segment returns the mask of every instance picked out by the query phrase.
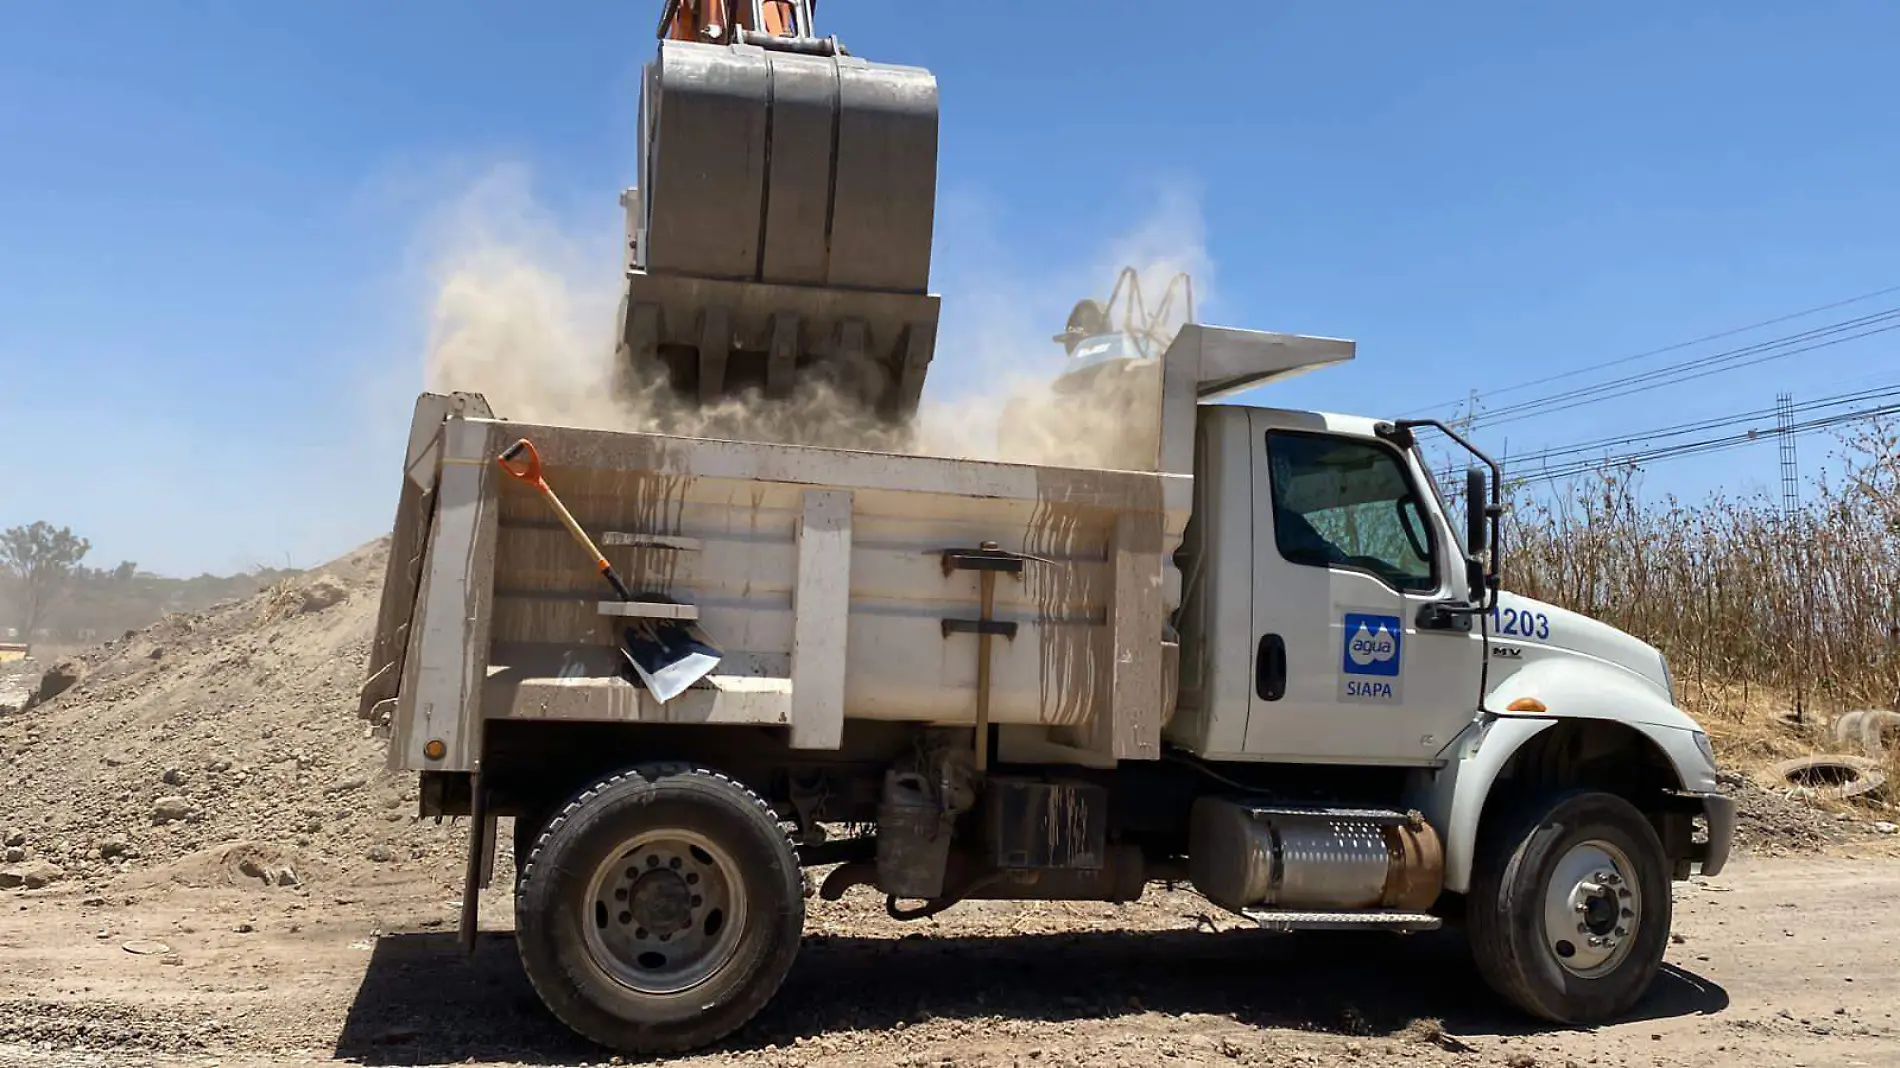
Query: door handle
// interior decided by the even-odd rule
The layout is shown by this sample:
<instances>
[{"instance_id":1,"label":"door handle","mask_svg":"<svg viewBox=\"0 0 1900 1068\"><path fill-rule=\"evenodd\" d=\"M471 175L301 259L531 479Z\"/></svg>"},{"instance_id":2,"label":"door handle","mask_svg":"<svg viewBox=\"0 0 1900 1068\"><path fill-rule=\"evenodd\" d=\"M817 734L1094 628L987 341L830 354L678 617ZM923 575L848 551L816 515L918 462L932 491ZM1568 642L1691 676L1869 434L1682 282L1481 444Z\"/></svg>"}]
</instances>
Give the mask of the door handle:
<instances>
[{"instance_id":1,"label":"door handle","mask_svg":"<svg viewBox=\"0 0 1900 1068\"><path fill-rule=\"evenodd\" d=\"M1265 701L1276 701L1284 697L1286 685L1286 658L1283 638L1277 634L1269 634L1260 637L1256 660L1256 691L1259 698Z\"/></svg>"}]
</instances>

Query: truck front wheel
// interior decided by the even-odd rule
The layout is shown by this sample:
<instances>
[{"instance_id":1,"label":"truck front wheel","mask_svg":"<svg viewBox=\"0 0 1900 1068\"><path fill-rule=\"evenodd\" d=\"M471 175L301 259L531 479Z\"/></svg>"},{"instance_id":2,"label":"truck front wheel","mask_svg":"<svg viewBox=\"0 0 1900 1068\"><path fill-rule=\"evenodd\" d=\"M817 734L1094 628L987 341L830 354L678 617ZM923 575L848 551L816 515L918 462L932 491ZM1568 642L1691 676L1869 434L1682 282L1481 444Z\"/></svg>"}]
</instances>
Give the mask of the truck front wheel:
<instances>
[{"instance_id":1,"label":"truck front wheel","mask_svg":"<svg viewBox=\"0 0 1900 1068\"><path fill-rule=\"evenodd\" d=\"M1478 968L1492 987L1527 1013L1563 1024L1589 1024L1619 1016L1635 1005L1652 983L1667 945L1672 913L1670 863L1660 839L1645 815L1622 797L1597 791L1576 791L1543 798L1514 812L1481 843L1467 907L1467 925Z\"/></svg>"},{"instance_id":2,"label":"truck front wheel","mask_svg":"<svg viewBox=\"0 0 1900 1068\"><path fill-rule=\"evenodd\" d=\"M769 807L747 788L716 772L678 764L638 767L592 785L553 817L538 837L516 886L517 945L527 976L550 1011L579 1034L602 1045L640 1055L683 1051L715 1042L748 1022L779 988L799 947L804 917L803 878L793 847Z\"/></svg>"}]
</instances>

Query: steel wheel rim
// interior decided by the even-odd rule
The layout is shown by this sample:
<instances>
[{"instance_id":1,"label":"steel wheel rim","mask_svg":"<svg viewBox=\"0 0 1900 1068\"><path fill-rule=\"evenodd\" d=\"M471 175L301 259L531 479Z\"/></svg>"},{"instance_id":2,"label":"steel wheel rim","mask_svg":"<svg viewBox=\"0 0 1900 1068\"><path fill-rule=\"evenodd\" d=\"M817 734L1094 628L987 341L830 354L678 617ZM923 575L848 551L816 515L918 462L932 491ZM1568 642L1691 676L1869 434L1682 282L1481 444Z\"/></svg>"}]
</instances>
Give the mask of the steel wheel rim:
<instances>
[{"instance_id":1,"label":"steel wheel rim","mask_svg":"<svg viewBox=\"0 0 1900 1068\"><path fill-rule=\"evenodd\" d=\"M1594 978L1616 970L1629 955L1641 929L1643 902L1634 864L1618 846L1602 840L1590 840L1573 845L1558 861L1546 886L1543 923L1547 947L1562 969L1580 978Z\"/></svg>"},{"instance_id":2,"label":"steel wheel rim","mask_svg":"<svg viewBox=\"0 0 1900 1068\"><path fill-rule=\"evenodd\" d=\"M612 980L638 994L658 996L683 993L707 981L729 963L737 952L745 921L746 895L737 864L726 850L696 832L669 829L646 832L622 843L598 866L589 881L582 924L587 951L594 965Z\"/></svg>"}]
</instances>

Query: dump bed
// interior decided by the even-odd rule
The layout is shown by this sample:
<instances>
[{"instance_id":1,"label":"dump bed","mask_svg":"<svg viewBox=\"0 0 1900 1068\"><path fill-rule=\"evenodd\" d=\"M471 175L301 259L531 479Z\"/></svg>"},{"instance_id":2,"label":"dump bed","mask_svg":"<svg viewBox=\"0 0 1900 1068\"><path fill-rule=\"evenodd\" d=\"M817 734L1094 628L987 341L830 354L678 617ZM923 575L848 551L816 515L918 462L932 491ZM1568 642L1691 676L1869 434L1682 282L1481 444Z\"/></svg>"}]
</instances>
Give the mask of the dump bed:
<instances>
[{"instance_id":1,"label":"dump bed","mask_svg":"<svg viewBox=\"0 0 1900 1068\"><path fill-rule=\"evenodd\" d=\"M1352 357L1351 342L1198 326L1184 328L1159 362L1145 423L1151 471L1073 469L524 424L497 418L478 394L423 394L415 408L378 629L361 703L364 717L391 725L391 765L411 770L472 771L479 765L483 722L494 719L783 727L795 748L835 749L847 719L970 725L976 721L979 630L990 633L989 722L1053 728L1051 740L1110 759L1158 757L1162 729L1172 712L1179 652L1169 621L1184 595L1176 557L1190 513L1198 401ZM616 648L630 613L693 619L725 655L711 676L664 704L633 680ZM496 457L521 437L538 447L548 481L646 607L620 603L538 494L501 471ZM980 576L1000 558L991 614L983 616Z\"/></svg>"},{"instance_id":2,"label":"dump bed","mask_svg":"<svg viewBox=\"0 0 1900 1068\"><path fill-rule=\"evenodd\" d=\"M429 395L418 402L365 713L393 713L392 763L415 770L469 770L478 758L481 720L505 719L771 725L785 727L794 747L836 748L845 718L971 724L976 708L977 635L965 623L979 620L979 571L957 567L957 552L990 544L1021 557L1019 574L998 576L993 617L1014 634L993 640L990 721L1071 728L1074 742L1114 755L1154 757L1164 717L1166 617L1180 598L1180 578L1170 559L1189 514L1188 475L1066 469L532 425L492 419L480 397ZM635 593L675 601L693 616L725 655L711 677L663 705L634 681L614 647L627 612L539 495L498 468L495 456L523 436L540 450L547 480Z\"/></svg>"}]
</instances>

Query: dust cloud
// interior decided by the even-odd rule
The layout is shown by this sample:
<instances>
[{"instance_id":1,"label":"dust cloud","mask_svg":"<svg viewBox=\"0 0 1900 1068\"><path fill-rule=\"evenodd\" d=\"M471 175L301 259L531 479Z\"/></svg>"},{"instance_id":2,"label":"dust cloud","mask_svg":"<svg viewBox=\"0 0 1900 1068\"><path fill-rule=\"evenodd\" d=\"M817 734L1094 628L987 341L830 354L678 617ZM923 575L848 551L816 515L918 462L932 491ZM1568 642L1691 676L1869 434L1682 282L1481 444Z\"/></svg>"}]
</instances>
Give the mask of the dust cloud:
<instances>
[{"instance_id":1,"label":"dust cloud","mask_svg":"<svg viewBox=\"0 0 1900 1068\"><path fill-rule=\"evenodd\" d=\"M1160 374L1153 366L1100 377L1085 393L1061 392L1051 384L1061 369L1062 349L1051 339L1061 320L1028 330L1016 314L1025 302L1020 279L978 279L967 302L954 290L944 298L946 324L965 309L975 346L952 353L939 344L920 410L907 425L886 423L820 378L802 377L790 396L772 399L751 391L707 407L680 396L659 376L640 377L620 365L615 336L621 285L620 262L596 254L608 242L575 239L538 207L519 174L508 173L478 182L424 232L433 292L424 370L426 389L480 392L507 419L572 426L1050 465L1152 470L1159 447ZM1064 303L1085 295L1101 301L1122 264L1138 264L1150 308L1171 275L1189 269L1201 297L1210 273L1197 211L1183 201L1165 201L1159 213L1105 246L1096 262L1080 263L1048 284L1069 287ZM942 396L938 386L954 366L978 385ZM1186 319L1178 301L1165 335Z\"/></svg>"}]
</instances>

